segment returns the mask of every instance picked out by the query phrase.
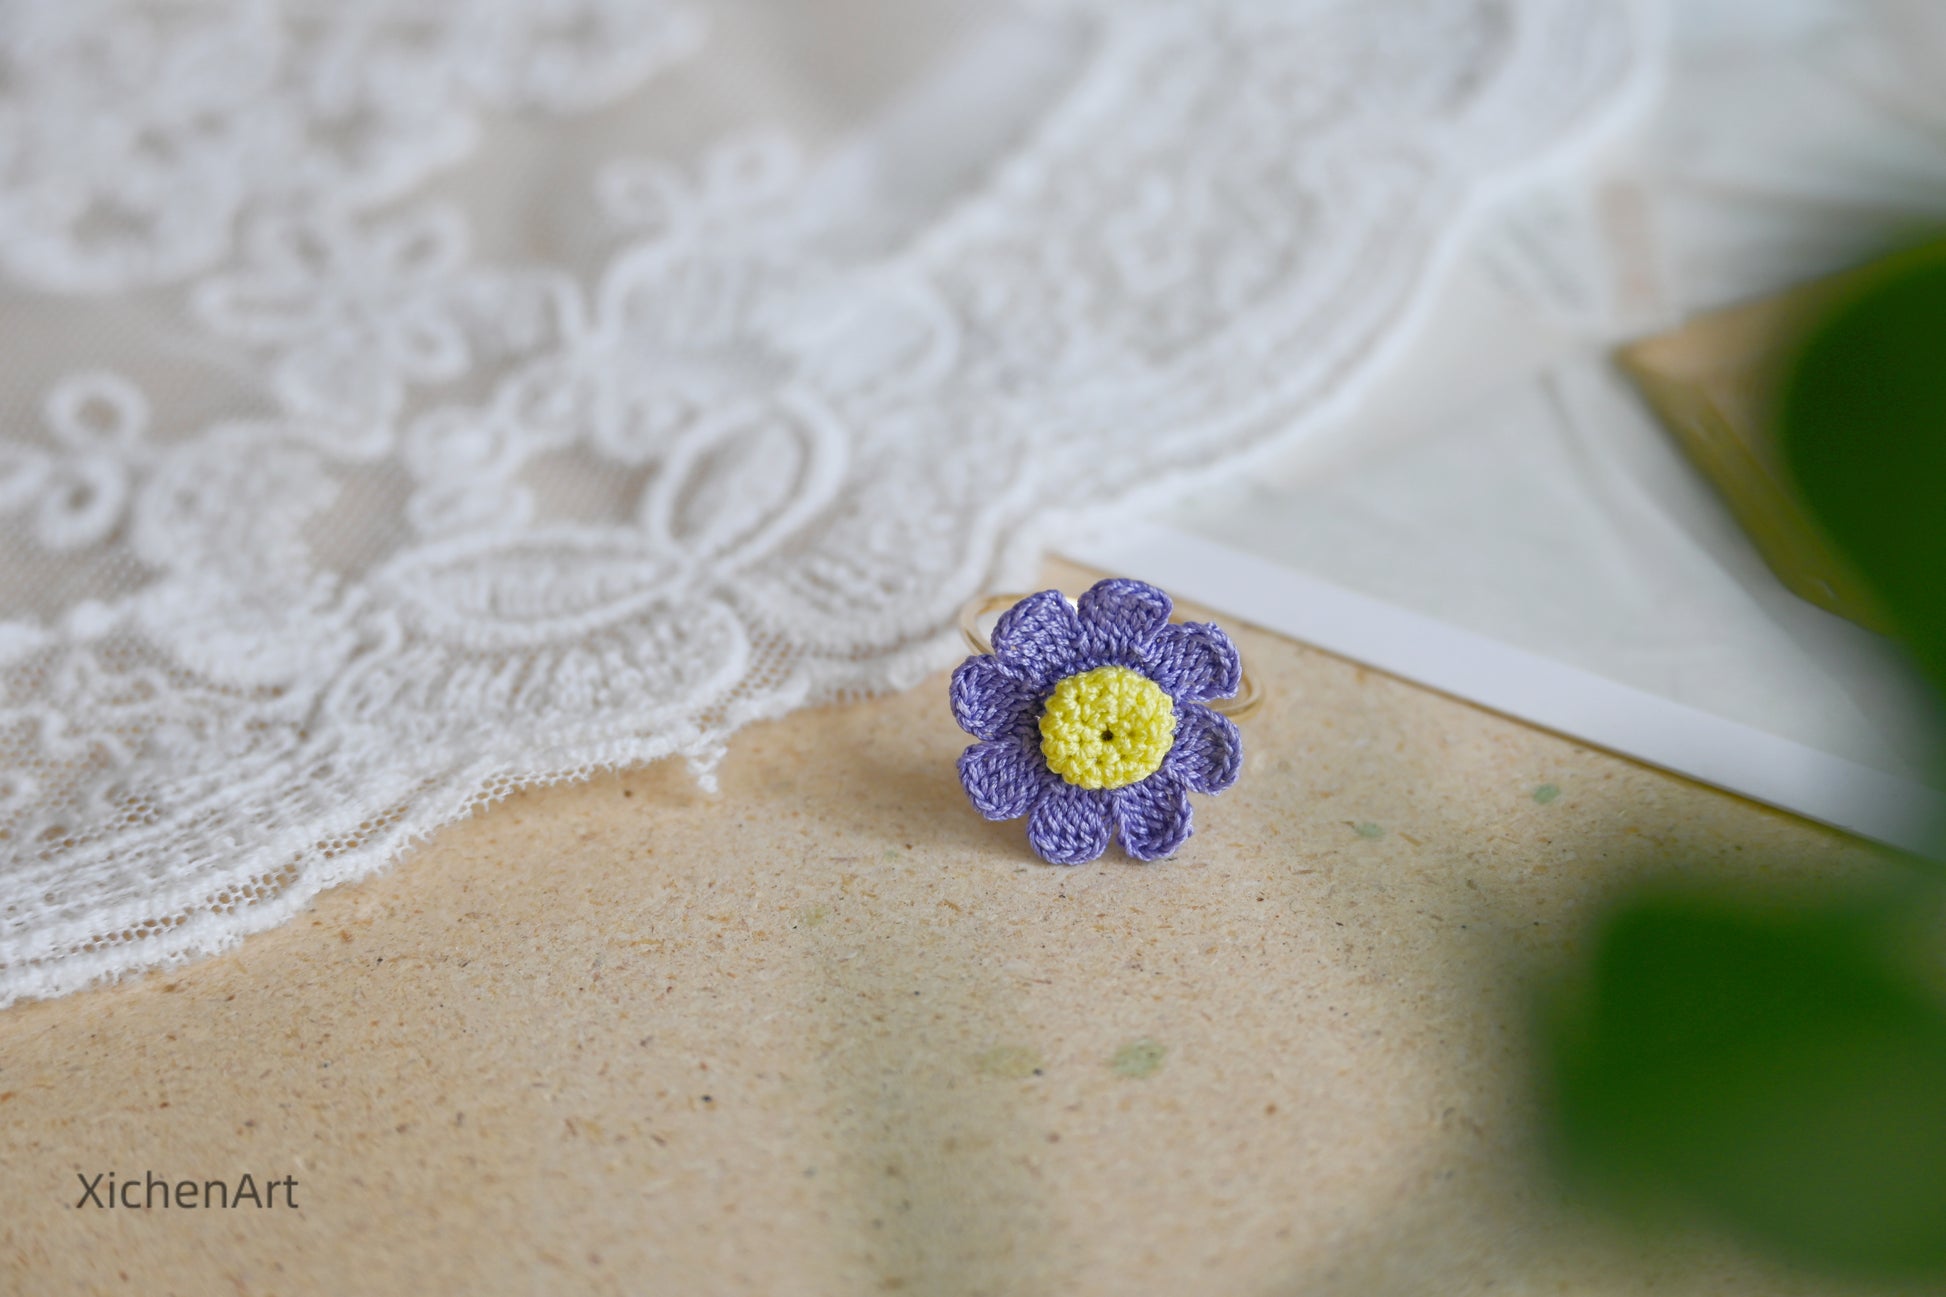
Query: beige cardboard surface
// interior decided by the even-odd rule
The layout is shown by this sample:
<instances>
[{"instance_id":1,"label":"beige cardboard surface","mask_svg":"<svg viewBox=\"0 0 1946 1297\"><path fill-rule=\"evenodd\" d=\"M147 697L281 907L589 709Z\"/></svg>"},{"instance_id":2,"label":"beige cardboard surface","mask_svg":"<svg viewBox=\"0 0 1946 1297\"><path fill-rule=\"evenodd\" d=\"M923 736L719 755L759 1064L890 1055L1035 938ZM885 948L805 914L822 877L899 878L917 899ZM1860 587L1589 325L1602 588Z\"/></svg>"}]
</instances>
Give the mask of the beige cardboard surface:
<instances>
[{"instance_id":1,"label":"beige cardboard surface","mask_svg":"<svg viewBox=\"0 0 1946 1297\"><path fill-rule=\"evenodd\" d=\"M1052 868L1030 856L1021 823L985 824L965 804L952 763L965 741L947 713L943 678L905 695L803 713L738 736L712 798L671 765L525 794L444 832L381 877L326 894L306 916L188 970L0 1014L0 1291L19 1293L1218 1293L1222 1294L1823 1292L1701 1235L1644 1244L1564 1206L1537 1153L1525 1046L1532 989L1575 944L1576 923L1653 848L1726 876L1843 874L1875 859L1865 845L1531 730L1266 634L1235 632L1269 700L1246 726L1247 771L1235 791L1197 806L1197 835L1174 861ZM78 1173L193 1180L294 1177L295 1209L80 1209ZM1050 578L1078 591L1088 575L1058 567Z\"/></svg>"}]
</instances>

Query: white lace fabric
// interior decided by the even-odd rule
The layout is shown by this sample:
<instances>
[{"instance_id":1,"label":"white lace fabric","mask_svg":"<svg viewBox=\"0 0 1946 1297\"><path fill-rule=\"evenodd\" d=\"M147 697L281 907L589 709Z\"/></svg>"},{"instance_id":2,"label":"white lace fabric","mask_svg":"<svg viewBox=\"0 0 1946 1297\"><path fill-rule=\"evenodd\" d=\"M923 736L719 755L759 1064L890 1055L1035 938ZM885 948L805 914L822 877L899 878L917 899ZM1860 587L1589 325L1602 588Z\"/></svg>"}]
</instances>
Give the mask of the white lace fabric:
<instances>
[{"instance_id":1,"label":"white lace fabric","mask_svg":"<svg viewBox=\"0 0 1946 1297\"><path fill-rule=\"evenodd\" d=\"M1481 194L1604 121L1647 60L1637 15L1611 0L1049 0L1016 6L841 0L786 6L609 0L16 1L0 12L0 303L10 354L0 405L0 1004L209 954L290 916L321 889L379 869L416 838L515 788L681 754L706 773L738 726L822 700L906 686L948 662L959 603L1030 573L1046 528L1064 517L1178 489L1185 478L1296 434L1374 368Z\"/></svg>"}]
</instances>

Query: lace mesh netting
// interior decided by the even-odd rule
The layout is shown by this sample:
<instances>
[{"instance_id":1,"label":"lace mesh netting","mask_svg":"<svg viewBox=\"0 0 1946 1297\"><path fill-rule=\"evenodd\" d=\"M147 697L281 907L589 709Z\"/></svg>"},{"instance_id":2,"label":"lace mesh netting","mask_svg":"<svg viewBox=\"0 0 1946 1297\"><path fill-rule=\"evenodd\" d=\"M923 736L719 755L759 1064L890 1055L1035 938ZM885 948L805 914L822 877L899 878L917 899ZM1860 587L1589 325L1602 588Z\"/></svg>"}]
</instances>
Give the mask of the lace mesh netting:
<instances>
[{"instance_id":1,"label":"lace mesh netting","mask_svg":"<svg viewBox=\"0 0 1946 1297\"><path fill-rule=\"evenodd\" d=\"M0 1004L215 952L390 860L410 841L516 788L679 754L706 773L738 726L814 702L908 685L951 660L955 609L970 594L1029 575L1048 522L1132 499L1305 429L1397 336L1431 270L1486 187L1586 131L1619 101L1644 57L1634 15L1611 0L1047 0L1009 5L892 0L695 4L667 0L17 1L0 10L0 304L9 349L0 407Z\"/></svg>"}]
</instances>

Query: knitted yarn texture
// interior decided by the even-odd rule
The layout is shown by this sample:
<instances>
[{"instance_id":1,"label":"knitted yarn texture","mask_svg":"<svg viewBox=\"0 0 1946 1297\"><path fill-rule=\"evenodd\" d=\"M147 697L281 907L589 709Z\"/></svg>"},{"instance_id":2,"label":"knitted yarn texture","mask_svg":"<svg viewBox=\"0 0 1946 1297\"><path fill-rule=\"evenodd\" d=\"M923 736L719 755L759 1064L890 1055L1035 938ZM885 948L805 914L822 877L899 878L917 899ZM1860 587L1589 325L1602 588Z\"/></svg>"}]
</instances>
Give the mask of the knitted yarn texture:
<instances>
[{"instance_id":1,"label":"knitted yarn texture","mask_svg":"<svg viewBox=\"0 0 1946 1297\"><path fill-rule=\"evenodd\" d=\"M1172 601L1162 590L1140 581L1112 578L1090 587L1072 608L1057 590L1034 594L1003 614L992 636L993 653L969 658L954 672L949 694L956 721L979 741L965 750L957 767L973 806L990 821L1028 817L1028 842L1049 863L1068 865L1096 860L1116 838L1130 857L1147 862L1173 855L1194 832L1189 793L1214 794L1228 789L1241 773L1243 746L1235 724L1205 704L1235 695L1241 681L1241 661L1227 634L1209 623L1171 624Z\"/></svg>"},{"instance_id":2,"label":"knitted yarn texture","mask_svg":"<svg viewBox=\"0 0 1946 1297\"><path fill-rule=\"evenodd\" d=\"M1088 788L1117 788L1154 774L1173 744L1176 717L1167 694L1141 674L1118 666L1103 666L1062 680L1047 700L1039 723L1042 753L1049 766L1069 782Z\"/></svg>"}]
</instances>

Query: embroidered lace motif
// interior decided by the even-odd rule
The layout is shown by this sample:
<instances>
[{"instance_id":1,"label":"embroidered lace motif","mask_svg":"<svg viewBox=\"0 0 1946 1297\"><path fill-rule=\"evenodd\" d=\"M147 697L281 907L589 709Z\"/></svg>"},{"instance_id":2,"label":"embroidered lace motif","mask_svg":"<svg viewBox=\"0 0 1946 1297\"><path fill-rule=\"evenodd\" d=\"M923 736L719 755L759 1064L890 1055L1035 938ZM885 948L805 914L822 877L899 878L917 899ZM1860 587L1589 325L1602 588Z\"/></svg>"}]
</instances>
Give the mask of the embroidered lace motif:
<instances>
[{"instance_id":1,"label":"embroidered lace motif","mask_svg":"<svg viewBox=\"0 0 1946 1297\"><path fill-rule=\"evenodd\" d=\"M953 661L955 612L966 596L1031 576L1041 528L1298 433L1376 361L1484 188L1589 129L1613 108L1644 57L1630 12L1608 0L1401 0L1383 5L1212 0L1054 0L979 11L888 2L882 68L839 66L813 10L630 0L16 1L0 13L0 315L10 342L0 483L0 1004L211 953L291 915L323 887L371 872L412 840L515 788L678 754L706 773L738 726L823 699L904 686Z\"/></svg>"}]
</instances>

